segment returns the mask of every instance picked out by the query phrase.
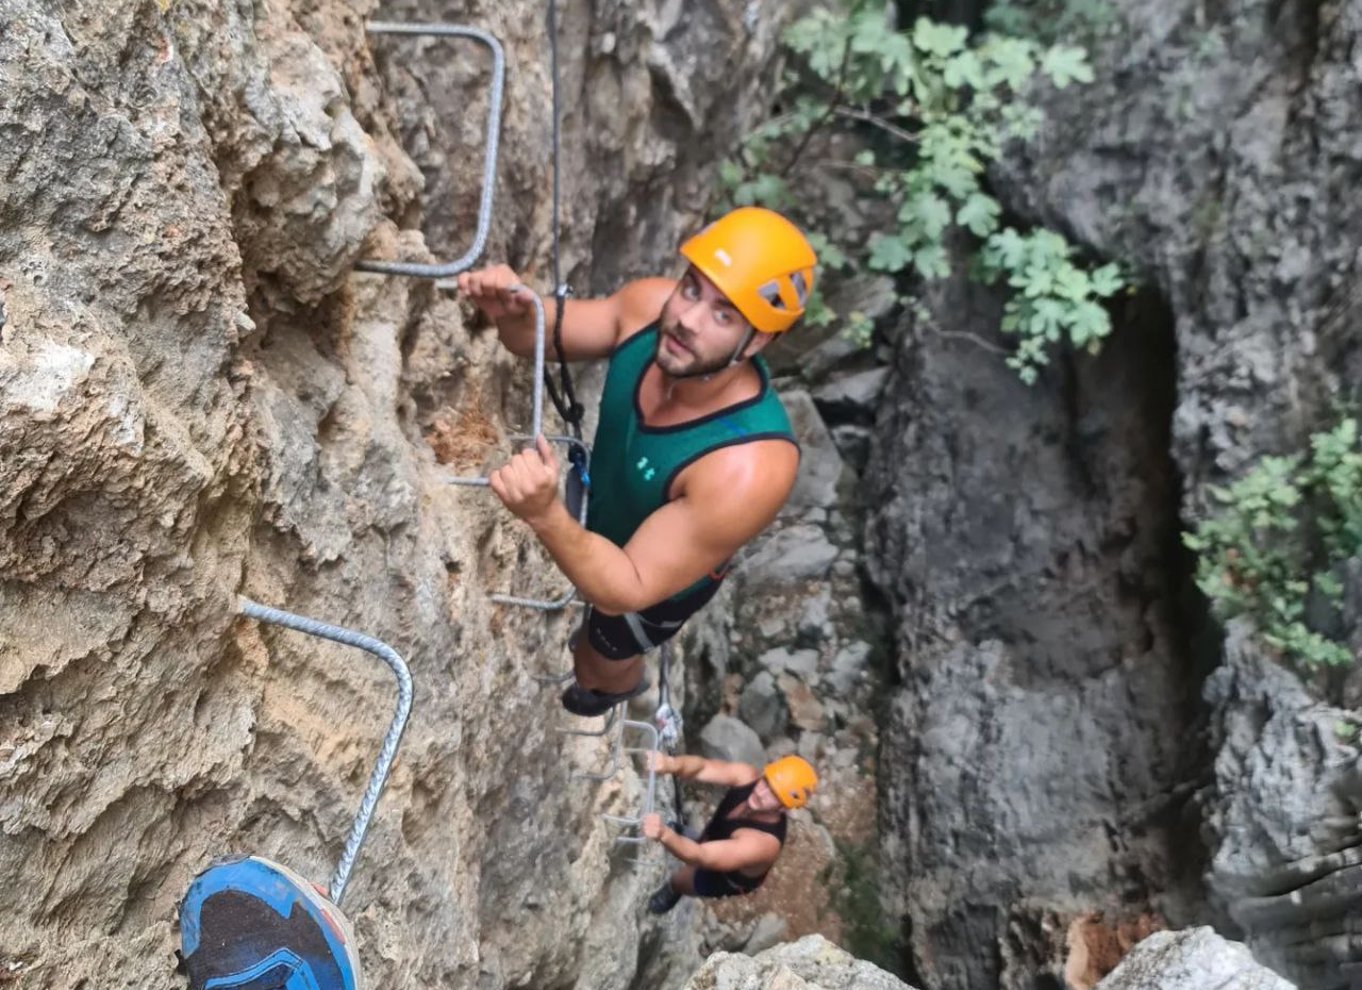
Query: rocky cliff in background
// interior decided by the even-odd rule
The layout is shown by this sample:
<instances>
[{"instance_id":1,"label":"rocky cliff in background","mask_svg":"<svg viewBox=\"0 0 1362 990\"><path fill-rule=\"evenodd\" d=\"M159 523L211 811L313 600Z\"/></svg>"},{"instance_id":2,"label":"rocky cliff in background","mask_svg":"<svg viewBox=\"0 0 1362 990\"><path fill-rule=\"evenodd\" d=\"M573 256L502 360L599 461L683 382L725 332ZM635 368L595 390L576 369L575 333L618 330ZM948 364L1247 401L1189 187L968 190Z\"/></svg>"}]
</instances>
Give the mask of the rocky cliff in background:
<instances>
[{"instance_id":1,"label":"rocky cliff in background","mask_svg":"<svg viewBox=\"0 0 1362 990\"><path fill-rule=\"evenodd\" d=\"M1213 987L1232 987L1236 990L1293 990L1293 985L1254 961L1243 945L1226 941L1206 927L1176 933L1160 932L1139 943L1112 973L1096 985L1096 990L1203 990ZM913 990L897 978L863 961L857 960L816 934L751 955L716 953L694 976L683 990L895 990Z\"/></svg>"},{"instance_id":2,"label":"rocky cliff in background","mask_svg":"<svg viewBox=\"0 0 1362 990\"><path fill-rule=\"evenodd\" d=\"M1030 986L1038 973L1060 974L1081 912L1101 912L1105 925L1213 922L1304 987L1340 987L1362 955L1357 935L1358 757L1348 709L1329 706L1240 629L1224 647L1189 585L1176 531L1208 507L1207 485L1232 477L1264 454L1291 452L1359 392L1358 246L1362 241L1362 79L1356 59L1362 20L1359 4L1114 2L1115 29L1094 42L1095 83L1043 94L1048 119L1036 146L1014 149L992 178L1007 211L1064 230L1100 254L1133 265L1146 287L1116 312L1117 331L1100 358L1061 353L1033 390L1015 383L996 358L998 301L974 287L951 283L928 294L928 317L900 325L869 468L875 506L865 538L873 573L895 605L900 689L884 732L881 829L905 893L900 903L917 972L931 987ZM1345 706L1357 704L1353 678L1338 686Z\"/></svg>"},{"instance_id":3,"label":"rocky cliff in background","mask_svg":"<svg viewBox=\"0 0 1362 990\"><path fill-rule=\"evenodd\" d=\"M769 949L753 956L719 953L710 958L683 990L790 990L912 990L898 979L868 963L858 960L820 936L810 934L796 942Z\"/></svg>"},{"instance_id":4,"label":"rocky cliff in background","mask_svg":"<svg viewBox=\"0 0 1362 990\"><path fill-rule=\"evenodd\" d=\"M0 0L0 418L0 972L36 988L102 984L175 987L173 914L191 876L219 853L255 850L323 881L334 863L393 703L389 673L365 656L233 617L236 594L380 635L409 659L417 687L414 718L346 899L374 985L626 987L636 967L638 898L657 877L622 868L596 812L637 806L630 776L600 787L569 779L604 760L600 744L563 745L564 716L534 675L563 665L568 618L492 608L491 590L557 591L554 577L514 522L480 492L448 487L436 454L474 468L528 419L529 378L457 304L422 282L354 274L359 257L457 257L472 239L489 80L487 51L477 44L366 38L364 19L376 15L476 24L504 40L509 72L489 259L507 259L547 290L550 178L548 49L543 4L476 5L150 0L131 2ZM714 150L730 144L764 88L784 10L773 4L713 5L683 19L676 5L601 2L563 9L565 263L584 290L669 263L677 239L705 207Z\"/></svg>"},{"instance_id":5,"label":"rocky cliff in background","mask_svg":"<svg viewBox=\"0 0 1362 990\"><path fill-rule=\"evenodd\" d=\"M1156 987L1160 990L1204 990L1211 987L1231 987L1235 990L1295 990L1295 985L1258 963L1242 944L1226 941L1209 928L1201 927L1179 932L1160 932L1152 935L1135 946L1114 971L1097 985L1097 990L1145 990Z\"/></svg>"},{"instance_id":6,"label":"rocky cliff in background","mask_svg":"<svg viewBox=\"0 0 1362 990\"><path fill-rule=\"evenodd\" d=\"M898 340L868 471L873 491L866 541L871 573L894 603L899 682L888 715L881 757L881 833L899 882L895 908L909 919L912 951L922 982L932 987L1030 987L1038 972L1062 971L1069 927L1079 917L1101 912L1112 926L1172 909L1161 895L1196 899L1196 867L1179 856L1189 829L1178 813L1197 766L1195 679L1180 618L1175 476L1166 452L1170 353L1135 333L1120 332L1098 362L1063 363L1034 388L1024 386L996 355L941 329L979 334L999 319L999 301L960 281L934 292L929 304L940 322L905 325Z\"/></svg>"}]
</instances>

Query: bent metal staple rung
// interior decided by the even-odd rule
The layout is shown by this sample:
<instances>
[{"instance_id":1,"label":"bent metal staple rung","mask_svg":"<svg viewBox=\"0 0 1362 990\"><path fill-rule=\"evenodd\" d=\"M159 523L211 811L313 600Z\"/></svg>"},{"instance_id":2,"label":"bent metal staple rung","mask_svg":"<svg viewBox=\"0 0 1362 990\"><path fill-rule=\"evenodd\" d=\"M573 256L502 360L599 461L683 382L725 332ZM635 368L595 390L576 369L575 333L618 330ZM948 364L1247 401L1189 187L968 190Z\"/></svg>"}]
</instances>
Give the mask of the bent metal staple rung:
<instances>
[{"instance_id":1,"label":"bent metal staple rung","mask_svg":"<svg viewBox=\"0 0 1362 990\"><path fill-rule=\"evenodd\" d=\"M413 695L411 675L404 659L386 643L362 633L263 605L242 597L238 599L238 612L246 617L360 649L379 658L393 671L397 681L398 693L396 710L384 737L380 751L329 887L328 897L338 907L379 798L387 781L409 717Z\"/></svg>"},{"instance_id":2,"label":"bent metal staple rung","mask_svg":"<svg viewBox=\"0 0 1362 990\"><path fill-rule=\"evenodd\" d=\"M487 45L493 54L492 78L477 226L473 242L465 254L452 262L433 264L366 259L356 263L356 270L387 275L426 278L446 278L470 269L484 251L490 225L497 165L499 134L504 87L505 61L503 49L497 38L479 29L451 24L421 23L370 22L366 26L368 33L426 37L447 37L472 39Z\"/></svg>"}]
</instances>

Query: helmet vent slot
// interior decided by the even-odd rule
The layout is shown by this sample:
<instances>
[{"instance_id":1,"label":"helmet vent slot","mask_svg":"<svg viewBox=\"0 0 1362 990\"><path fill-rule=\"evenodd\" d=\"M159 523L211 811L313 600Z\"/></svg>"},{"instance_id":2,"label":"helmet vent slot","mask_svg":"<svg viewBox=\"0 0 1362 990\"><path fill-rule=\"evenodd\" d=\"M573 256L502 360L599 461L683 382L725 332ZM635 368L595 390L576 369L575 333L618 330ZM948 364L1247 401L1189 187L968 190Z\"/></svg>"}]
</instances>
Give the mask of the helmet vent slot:
<instances>
[{"instance_id":1,"label":"helmet vent slot","mask_svg":"<svg viewBox=\"0 0 1362 990\"><path fill-rule=\"evenodd\" d=\"M778 281L773 280L764 284L757 290L759 295L775 308L783 310L786 308L783 300L780 294L780 287Z\"/></svg>"}]
</instances>

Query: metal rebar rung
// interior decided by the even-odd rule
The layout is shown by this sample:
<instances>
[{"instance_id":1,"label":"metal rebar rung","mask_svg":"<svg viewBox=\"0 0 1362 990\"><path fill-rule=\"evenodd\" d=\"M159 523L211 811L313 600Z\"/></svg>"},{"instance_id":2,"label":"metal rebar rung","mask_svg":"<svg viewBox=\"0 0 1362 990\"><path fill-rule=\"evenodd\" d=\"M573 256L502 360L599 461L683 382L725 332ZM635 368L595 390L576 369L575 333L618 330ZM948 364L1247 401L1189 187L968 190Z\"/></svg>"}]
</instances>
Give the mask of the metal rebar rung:
<instances>
[{"instance_id":1,"label":"metal rebar rung","mask_svg":"<svg viewBox=\"0 0 1362 990\"><path fill-rule=\"evenodd\" d=\"M570 775L575 779L583 779L601 782L612 779L619 773L623 757L624 720L621 714L625 703L621 702L611 708L601 731L597 732L578 730L559 730L565 734L571 735L600 737L610 733L613 726L617 728L610 743L610 762L604 773L580 773L574 772Z\"/></svg>"},{"instance_id":2,"label":"metal rebar rung","mask_svg":"<svg viewBox=\"0 0 1362 990\"><path fill-rule=\"evenodd\" d=\"M532 425L530 436L536 437L542 433L543 382L545 345L545 310L541 297L526 286L518 283L509 287L511 292L525 292L532 302L535 311L534 370L534 386L532 404ZM489 478L485 476L475 477L453 477L448 479L449 484L485 486L490 484Z\"/></svg>"},{"instance_id":3,"label":"metal rebar rung","mask_svg":"<svg viewBox=\"0 0 1362 990\"><path fill-rule=\"evenodd\" d=\"M445 278L470 269L484 250L490 226L497 162L499 134L504 87L505 61L503 49L498 39L486 32L475 28L439 23L424 24L416 23L368 22L365 29L372 34L468 38L482 42L491 49L493 61L492 79L482 184L476 232L473 243L466 253L455 261L443 264L429 264L373 260L360 260L355 266L357 270L390 275L426 278Z\"/></svg>"},{"instance_id":4,"label":"metal rebar rung","mask_svg":"<svg viewBox=\"0 0 1362 990\"><path fill-rule=\"evenodd\" d=\"M597 731L559 728L555 730L561 734L583 737L602 737L615 727L615 721L620 713L621 705L615 705L609 710L602 728Z\"/></svg>"},{"instance_id":5,"label":"metal rebar rung","mask_svg":"<svg viewBox=\"0 0 1362 990\"><path fill-rule=\"evenodd\" d=\"M631 829L640 827L644 817L654 812L655 806L657 776L654 761L650 759L647 770L643 805L637 817L601 815L606 821ZM645 748L630 748L625 751L655 754L659 751L659 734L657 728L649 723L623 719L621 725L621 745L625 729L633 729L644 733L650 738L650 745ZM615 839L618 844L644 844L650 840L640 834L635 836L619 836Z\"/></svg>"},{"instance_id":6,"label":"metal rebar rung","mask_svg":"<svg viewBox=\"0 0 1362 990\"><path fill-rule=\"evenodd\" d=\"M531 675L532 679L542 685L560 685L565 683L575 677L575 671L571 668L558 673L536 674Z\"/></svg>"},{"instance_id":7,"label":"metal rebar rung","mask_svg":"<svg viewBox=\"0 0 1362 990\"><path fill-rule=\"evenodd\" d=\"M383 740L382 746L329 887L329 900L339 906L352 869L359 852L377 803L389 776L411 710L413 690L409 669L401 656L382 641L358 632L266 606L242 597L238 601L238 613L253 619L361 649L381 659L393 672L397 680L398 694L396 711Z\"/></svg>"}]
</instances>

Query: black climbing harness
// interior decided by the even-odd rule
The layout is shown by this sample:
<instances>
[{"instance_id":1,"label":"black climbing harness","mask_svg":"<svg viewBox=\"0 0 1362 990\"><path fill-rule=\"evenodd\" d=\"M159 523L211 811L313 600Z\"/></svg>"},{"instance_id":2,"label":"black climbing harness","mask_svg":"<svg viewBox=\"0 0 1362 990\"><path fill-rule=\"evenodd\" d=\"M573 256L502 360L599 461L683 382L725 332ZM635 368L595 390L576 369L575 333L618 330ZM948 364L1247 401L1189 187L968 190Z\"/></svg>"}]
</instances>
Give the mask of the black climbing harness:
<instances>
[{"instance_id":1,"label":"black climbing harness","mask_svg":"<svg viewBox=\"0 0 1362 990\"><path fill-rule=\"evenodd\" d=\"M572 295L571 287L562 279L560 241L561 220L560 161L560 95L557 32L556 0L550 0L548 7L548 30L550 49L551 84L552 184L551 249L555 305L553 325L553 344L557 358L559 381L556 385L551 374L545 367L543 375L545 389L555 409L576 442L568 444L568 454L573 470L568 479L567 505L573 516L589 493L590 483L587 448L584 442L582 425L585 409L577 398L569 365L563 352L562 329L567 299Z\"/></svg>"}]
</instances>

